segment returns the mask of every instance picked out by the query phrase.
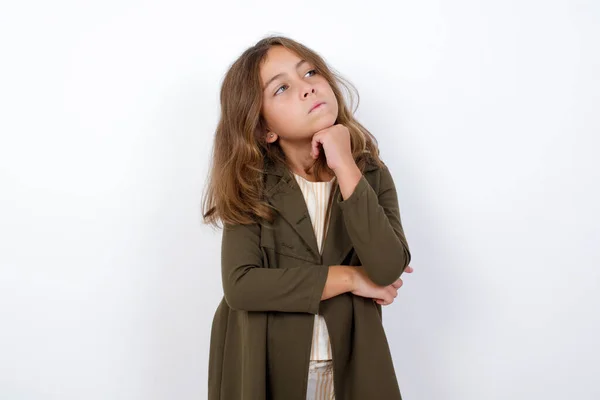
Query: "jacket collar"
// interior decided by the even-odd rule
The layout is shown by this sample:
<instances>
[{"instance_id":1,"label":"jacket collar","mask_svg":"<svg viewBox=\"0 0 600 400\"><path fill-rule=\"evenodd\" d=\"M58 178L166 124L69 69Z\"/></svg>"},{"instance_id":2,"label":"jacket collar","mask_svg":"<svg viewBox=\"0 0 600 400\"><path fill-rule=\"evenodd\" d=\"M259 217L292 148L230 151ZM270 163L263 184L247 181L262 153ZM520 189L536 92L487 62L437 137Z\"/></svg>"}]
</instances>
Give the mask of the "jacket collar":
<instances>
[{"instance_id":1,"label":"jacket collar","mask_svg":"<svg viewBox=\"0 0 600 400\"><path fill-rule=\"evenodd\" d=\"M331 209L326 237L322 245L322 256L319 252L317 241L304 197L300 188L292 173L285 165L280 162L267 161L264 168L266 201L277 210L280 215L294 230L298 234L313 257L319 264L334 265L340 265L352 247L352 243L346 231L342 213L339 203L342 199L337 181L334 180L332 190ZM377 165L373 163L367 163L363 173L377 169Z\"/></svg>"},{"instance_id":2,"label":"jacket collar","mask_svg":"<svg viewBox=\"0 0 600 400\"><path fill-rule=\"evenodd\" d=\"M285 175L288 170L287 166L281 162L270 160L266 160L264 167L264 173L268 175L273 175L281 177ZM371 171L377 169L378 167L373 161L368 161L365 167L364 172Z\"/></svg>"}]
</instances>

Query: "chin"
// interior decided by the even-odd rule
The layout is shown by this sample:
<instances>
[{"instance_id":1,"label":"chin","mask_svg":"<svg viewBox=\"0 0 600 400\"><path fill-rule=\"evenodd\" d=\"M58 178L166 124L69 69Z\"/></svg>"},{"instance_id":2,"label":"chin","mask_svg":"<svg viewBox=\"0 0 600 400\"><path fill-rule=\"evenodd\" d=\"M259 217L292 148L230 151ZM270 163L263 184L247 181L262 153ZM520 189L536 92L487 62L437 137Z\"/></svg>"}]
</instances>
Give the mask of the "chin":
<instances>
[{"instance_id":1,"label":"chin","mask_svg":"<svg viewBox=\"0 0 600 400\"><path fill-rule=\"evenodd\" d=\"M321 119L315 124L314 129L315 132L328 128L336 124L337 119L337 115L328 115L326 116L325 116Z\"/></svg>"}]
</instances>

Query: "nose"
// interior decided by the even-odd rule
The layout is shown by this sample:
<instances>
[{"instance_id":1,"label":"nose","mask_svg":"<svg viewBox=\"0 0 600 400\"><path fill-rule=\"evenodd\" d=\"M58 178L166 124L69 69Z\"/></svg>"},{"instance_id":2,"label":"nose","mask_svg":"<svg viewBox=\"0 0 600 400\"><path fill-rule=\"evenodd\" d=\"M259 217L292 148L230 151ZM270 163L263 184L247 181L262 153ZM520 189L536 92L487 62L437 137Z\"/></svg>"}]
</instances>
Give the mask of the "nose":
<instances>
[{"instance_id":1,"label":"nose","mask_svg":"<svg viewBox=\"0 0 600 400\"><path fill-rule=\"evenodd\" d=\"M309 90L303 90L303 97L305 98L311 93L315 94L315 89L311 87Z\"/></svg>"}]
</instances>

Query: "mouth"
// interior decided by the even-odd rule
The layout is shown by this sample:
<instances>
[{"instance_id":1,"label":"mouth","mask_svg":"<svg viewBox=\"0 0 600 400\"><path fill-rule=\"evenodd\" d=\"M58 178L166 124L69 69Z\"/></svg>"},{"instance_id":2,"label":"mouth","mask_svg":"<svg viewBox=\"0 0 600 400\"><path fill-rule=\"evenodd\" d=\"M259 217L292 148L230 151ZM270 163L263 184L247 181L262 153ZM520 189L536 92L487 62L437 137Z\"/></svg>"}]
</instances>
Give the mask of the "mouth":
<instances>
[{"instance_id":1,"label":"mouth","mask_svg":"<svg viewBox=\"0 0 600 400\"><path fill-rule=\"evenodd\" d=\"M322 107L325 103L326 102L317 102L317 104L316 102L310 110L309 113L316 109L318 109Z\"/></svg>"}]
</instances>

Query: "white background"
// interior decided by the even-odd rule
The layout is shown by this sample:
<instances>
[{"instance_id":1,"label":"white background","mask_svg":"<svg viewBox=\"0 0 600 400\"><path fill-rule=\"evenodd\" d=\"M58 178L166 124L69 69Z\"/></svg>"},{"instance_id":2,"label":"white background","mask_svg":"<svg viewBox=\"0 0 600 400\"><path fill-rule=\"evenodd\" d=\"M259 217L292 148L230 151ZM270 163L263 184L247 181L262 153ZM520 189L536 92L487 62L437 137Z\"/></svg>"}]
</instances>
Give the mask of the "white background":
<instances>
[{"instance_id":1,"label":"white background","mask_svg":"<svg viewBox=\"0 0 600 400\"><path fill-rule=\"evenodd\" d=\"M597 158L600 148L600 3L593 1L392 1L266 2L122 1L5 2L0 9L0 398L5 400L206 399L208 347L213 314L222 294L220 275L220 233L200 223L200 201L219 109L218 98L223 74L239 54L266 34L282 33L311 47L358 87L362 99L356 116L379 140L383 160L390 166L397 186L403 222L413 257L414 274L408 275L395 303L384 308L384 320L404 400L599 399L600 319L600 163Z\"/></svg>"}]
</instances>

